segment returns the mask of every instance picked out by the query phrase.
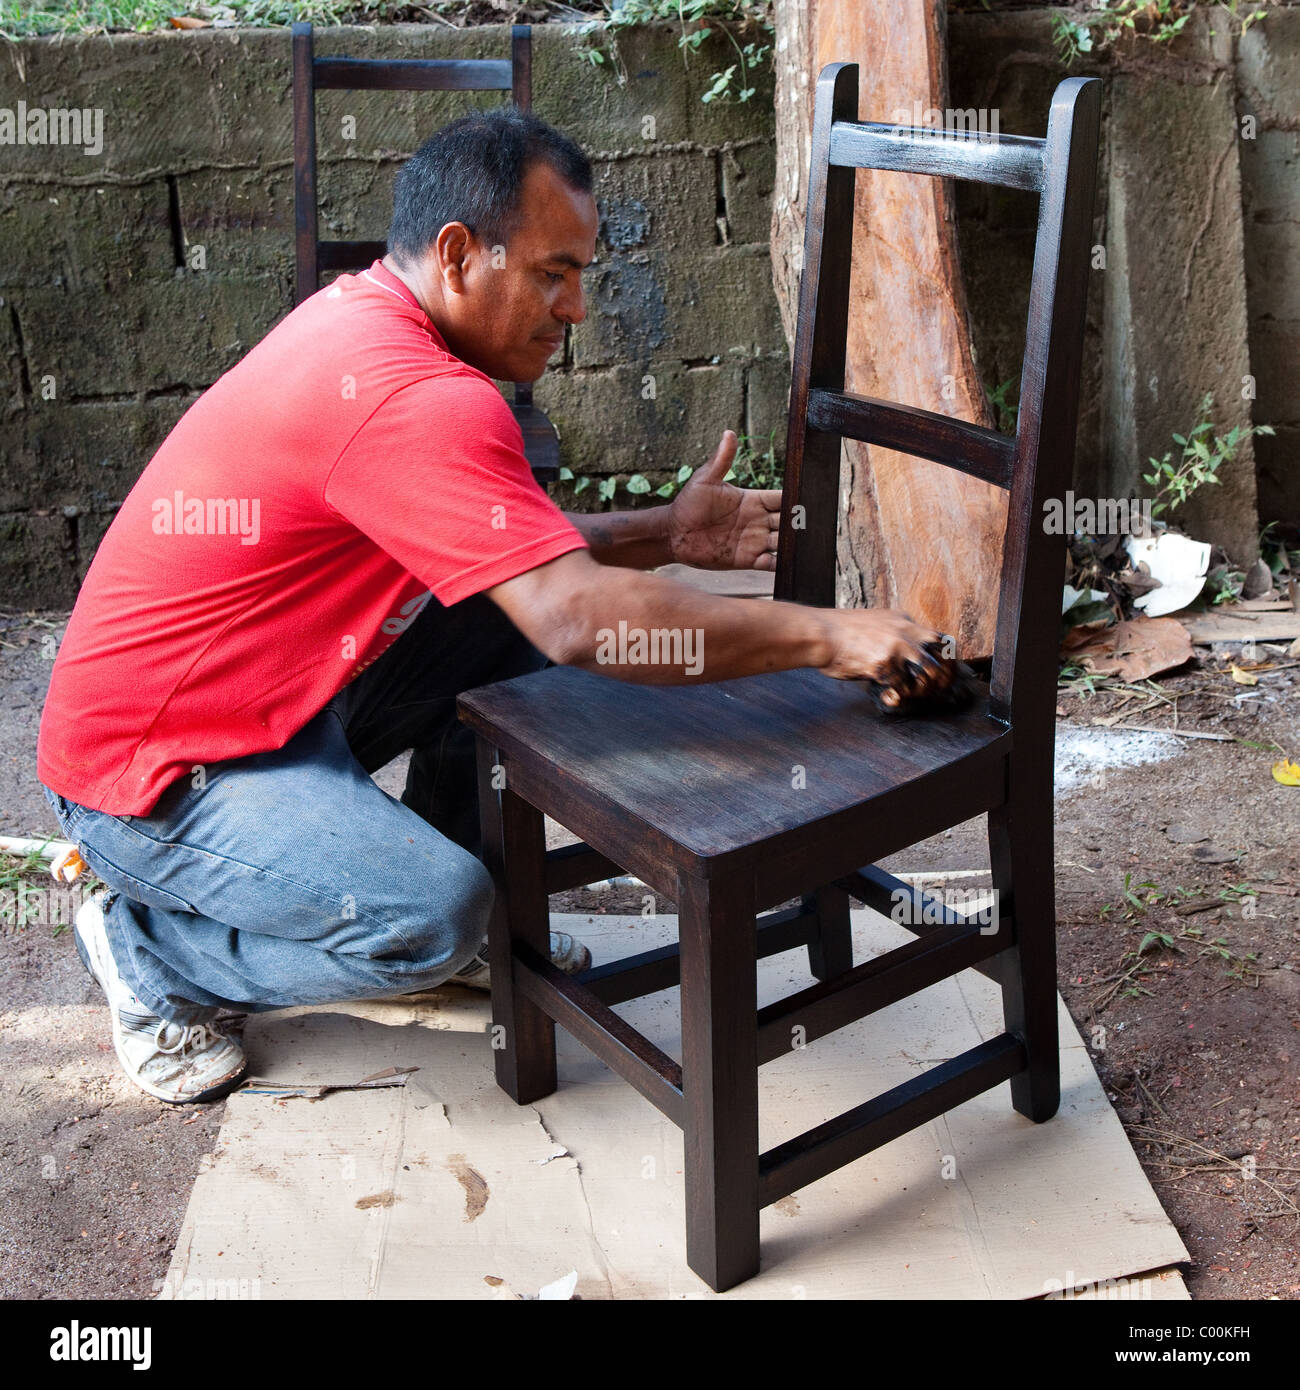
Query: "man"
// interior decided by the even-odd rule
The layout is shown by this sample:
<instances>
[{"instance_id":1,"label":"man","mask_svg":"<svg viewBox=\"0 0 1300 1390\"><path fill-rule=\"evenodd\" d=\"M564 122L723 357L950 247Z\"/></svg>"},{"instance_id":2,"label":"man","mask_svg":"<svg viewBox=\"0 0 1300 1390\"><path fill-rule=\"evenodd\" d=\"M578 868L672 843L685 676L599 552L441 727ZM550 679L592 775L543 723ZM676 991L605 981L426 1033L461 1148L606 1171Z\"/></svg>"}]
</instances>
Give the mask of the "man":
<instances>
[{"instance_id":1,"label":"man","mask_svg":"<svg viewBox=\"0 0 1300 1390\"><path fill-rule=\"evenodd\" d=\"M940 636L891 611L841 612L715 597L641 571L672 561L708 568L774 568L779 496L724 484L736 442L732 432L669 506L594 517L563 514L530 476L517 423L493 380L535 381L585 312L581 273L594 259L598 226L589 162L573 142L534 117L506 108L453 122L428 141L400 171L387 256L306 300L194 404L159 448L114 519L88 572L55 664L40 733L37 771L66 835L111 892L82 906L74 928L78 953L108 995L116 1053L133 1083L168 1103L215 1099L239 1082L244 1053L215 1021L220 1008L250 1011L409 992L451 980L487 987L483 946L494 886L478 857L472 737L454 716L457 693L557 661L625 680L675 683L810 666L836 678L878 678L896 693L942 686L948 676L921 648ZM598 632L622 622L703 632L704 668L598 661ZM400 803L379 789L370 774L407 749L414 751ZM590 953L556 934L551 951L563 970L585 969Z\"/></svg>"}]
</instances>

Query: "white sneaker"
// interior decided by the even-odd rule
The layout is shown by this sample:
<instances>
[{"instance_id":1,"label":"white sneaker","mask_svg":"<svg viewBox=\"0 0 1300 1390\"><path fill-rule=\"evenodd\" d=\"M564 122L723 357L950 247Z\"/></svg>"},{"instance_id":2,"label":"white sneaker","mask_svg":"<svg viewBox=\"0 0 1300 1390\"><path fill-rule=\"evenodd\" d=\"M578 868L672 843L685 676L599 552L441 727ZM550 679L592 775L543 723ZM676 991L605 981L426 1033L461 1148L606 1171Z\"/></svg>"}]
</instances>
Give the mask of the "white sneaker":
<instances>
[{"instance_id":1,"label":"white sneaker","mask_svg":"<svg viewBox=\"0 0 1300 1390\"><path fill-rule=\"evenodd\" d=\"M586 970L591 966L591 954L589 949L569 933L552 931L550 935L550 951L552 963L565 974L574 975ZM462 970L448 979L447 983L483 990L490 990L490 983L487 941Z\"/></svg>"},{"instance_id":2,"label":"white sneaker","mask_svg":"<svg viewBox=\"0 0 1300 1390\"><path fill-rule=\"evenodd\" d=\"M161 1101L177 1104L217 1099L231 1091L245 1072L246 1060L242 1047L212 1023L188 1026L166 1020L151 1012L120 978L106 934L103 909L109 895L101 890L82 904L74 919L74 941L83 964L104 990L110 1007L113 1040L117 1056L131 1082Z\"/></svg>"}]
</instances>

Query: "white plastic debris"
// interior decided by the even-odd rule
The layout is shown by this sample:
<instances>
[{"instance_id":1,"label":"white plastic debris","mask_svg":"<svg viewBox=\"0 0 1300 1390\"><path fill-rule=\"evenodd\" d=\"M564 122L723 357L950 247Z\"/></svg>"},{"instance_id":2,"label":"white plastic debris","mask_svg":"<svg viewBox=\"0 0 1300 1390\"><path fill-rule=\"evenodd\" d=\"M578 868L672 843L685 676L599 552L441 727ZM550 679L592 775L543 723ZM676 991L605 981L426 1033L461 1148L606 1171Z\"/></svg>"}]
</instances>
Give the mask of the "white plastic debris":
<instances>
[{"instance_id":1,"label":"white plastic debris","mask_svg":"<svg viewBox=\"0 0 1300 1390\"><path fill-rule=\"evenodd\" d=\"M1152 576L1160 582L1160 587L1134 598L1134 606L1150 617L1164 616L1182 610L1197 597L1204 586L1211 550L1210 543L1196 541L1172 531L1153 536L1129 536L1125 543L1134 568L1144 562Z\"/></svg>"}]
</instances>

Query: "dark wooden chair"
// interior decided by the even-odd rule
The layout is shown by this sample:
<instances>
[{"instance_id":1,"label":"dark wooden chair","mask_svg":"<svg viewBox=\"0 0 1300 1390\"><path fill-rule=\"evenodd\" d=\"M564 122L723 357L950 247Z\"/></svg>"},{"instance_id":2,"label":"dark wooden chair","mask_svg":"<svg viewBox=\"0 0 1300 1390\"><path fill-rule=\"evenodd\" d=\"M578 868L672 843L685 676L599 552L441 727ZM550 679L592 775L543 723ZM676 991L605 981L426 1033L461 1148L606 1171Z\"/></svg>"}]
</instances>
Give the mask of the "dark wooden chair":
<instances>
[{"instance_id":1,"label":"dark wooden chair","mask_svg":"<svg viewBox=\"0 0 1300 1390\"><path fill-rule=\"evenodd\" d=\"M1054 696L1063 539L1043 530L1043 501L1069 486L1075 435L1097 153L1099 83L1071 78L1056 88L1046 138L935 138L933 132L857 123L857 65L829 64L817 82L803 273L790 405L777 598L832 605L841 438L856 438L961 468L1010 492L993 664L975 705L959 713L919 718L877 714L864 688L804 669L692 687L638 686L559 666L461 695L460 714L478 733L483 841L500 890L490 940L498 1083L521 1105L556 1089L556 1021L684 1129L688 1264L717 1291L759 1270L759 1209L1006 1080L1014 1109L1038 1122L1052 1117L1059 1102L1053 851ZM1040 209L1017 430L1013 438L944 416L844 392L847 295L857 166L967 179L1037 191ZM757 1069L801 1040L813 1040L970 967L1001 984L1005 1032L767 1152L759 1152ZM548 894L627 870L679 905L679 944L567 977L547 959ZM956 912L871 863L985 812L998 910L992 922ZM615 1014L612 1004L681 984L682 1062L677 1063ZM851 895L897 919L900 903L915 941L855 966L848 927ZM763 1010L756 1009L756 958L806 945L816 983ZM544 812L583 838L579 846L545 852ZM792 525L793 507L805 507L806 528ZM757 914L795 899L800 907Z\"/></svg>"},{"instance_id":2,"label":"dark wooden chair","mask_svg":"<svg viewBox=\"0 0 1300 1390\"><path fill-rule=\"evenodd\" d=\"M531 25L513 25L510 59L370 59L314 56L313 26L309 22L292 25L295 210L295 305L317 291L321 273L362 270L387 253L385 240L320 240L318 225L315 92L328 89L401 91L496 90L511 92L513 103L522 111L531 109ZM525 452L535 477L541 483L558 478L560 460L558 434L545 413L533 403L532 383L514 383L512 405L523 435Z\"/></svg>"}]
</instances>

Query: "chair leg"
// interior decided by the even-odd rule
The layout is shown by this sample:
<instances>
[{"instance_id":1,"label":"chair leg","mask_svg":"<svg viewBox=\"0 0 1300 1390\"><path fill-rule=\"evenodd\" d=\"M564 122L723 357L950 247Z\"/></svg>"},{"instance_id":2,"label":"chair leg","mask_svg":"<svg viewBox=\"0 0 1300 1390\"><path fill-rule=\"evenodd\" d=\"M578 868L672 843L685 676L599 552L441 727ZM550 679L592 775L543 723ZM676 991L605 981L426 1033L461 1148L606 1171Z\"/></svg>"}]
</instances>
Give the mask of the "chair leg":
<instances>
[{"instance_id":1,"label":"chair leg","mask_svg":"<svg viewBox=\"0 0 1300 1390\"><path fill-rule=\"evenodd\" d=\"M757 997L755 908L752 885L741 881L695 879L681 874L678 893L681 975L687 1264L719 1293L753 1276L759 1270Z\"/></svg>"},{"instance_id":2,"label":"chair leg","mask_svg":"<svg viewBox=\"0 0 1300 1390\"><path fill-rule=\"evenodd\" d=\"M1023 1039L1028 1055L1028 1067L1011 1079L1013 1109L1038 1123L1049 1119L1057 1112L1060 1098L1055 919L1053 805L1049 796L1011 802L989 813L988 828L993 881L1000 915L1010 914L1017 944L999 957L1006 1030Z\"/></svg>"},{"instance_id":3,"label":"chair leg","mask_svg":"<svg viewBox=\"0 0 1300 1390\"><path fill-rule=\"evenodd\" d=\"M545 842L543 814L501 784L498 750L479 739L478 748L479 797L484 859L498 887L489 928L489 963L491 976L492 1036L497 1084L519 1104L528 1104L553 1093L557 1086L555 1023L543 1010L516 990L512 978L513 942L524 941L545 958L549 958L549 912L544 873Z\"/></svg>"},{"instance_id":4,"label":"chair leg","mask_svg":"<svg viewBox=\"0 0 1300 1390\"><path fill-rule=\"evenodd\" d=\"M831 980L851 969L853 965L853 955L848 892L835 886L826 886L803 898L803 905L817 913L817 932L808 945L810 971L818 981Z\"/></svg>"}]
</instances>

